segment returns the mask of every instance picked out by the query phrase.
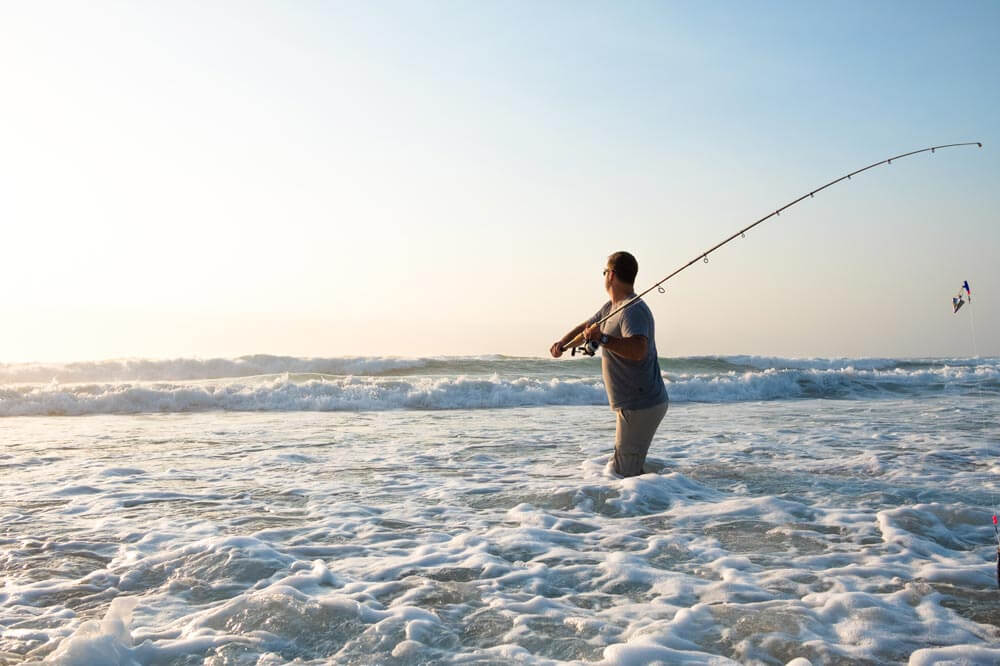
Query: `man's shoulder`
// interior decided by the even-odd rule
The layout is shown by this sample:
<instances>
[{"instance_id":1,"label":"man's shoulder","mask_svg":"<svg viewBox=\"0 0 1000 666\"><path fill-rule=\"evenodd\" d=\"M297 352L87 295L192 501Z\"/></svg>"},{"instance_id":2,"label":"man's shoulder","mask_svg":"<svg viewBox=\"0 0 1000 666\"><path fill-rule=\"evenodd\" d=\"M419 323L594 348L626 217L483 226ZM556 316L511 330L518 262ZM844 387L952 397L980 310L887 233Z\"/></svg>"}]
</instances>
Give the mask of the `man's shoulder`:
<instances>
[{"instance_id":1,"label":"man's shoulder","mask_svg":"<svg viewBox=\"0 0 1000 666\"><path fill-rule=\"evenodd\" d=\"M652 318L652 314L651 310L645 301L640 297L635 297L626 312L633 312L637 315L640 315Z\"/></svg>"},{"instance_id":2,"label":"man's shoulder","mask_svg":"<svg viewBox=\"0 0 1000 666\"><path fill-rule=\"evenodd\" d=\"M654 321L652 313L645 302L640 299L635 299L627 310L623 311L623 332L627 332L629 337L637 335L647 337L652 337L653 331Z\"/></svg>"}]
</instances>

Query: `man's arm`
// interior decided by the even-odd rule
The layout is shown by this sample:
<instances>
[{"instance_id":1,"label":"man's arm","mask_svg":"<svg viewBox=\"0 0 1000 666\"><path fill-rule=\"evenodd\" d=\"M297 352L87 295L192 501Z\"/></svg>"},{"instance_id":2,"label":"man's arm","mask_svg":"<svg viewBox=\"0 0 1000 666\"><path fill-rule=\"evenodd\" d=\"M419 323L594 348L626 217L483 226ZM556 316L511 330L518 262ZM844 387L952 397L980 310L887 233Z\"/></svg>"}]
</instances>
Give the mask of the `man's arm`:
<instances>
[{"instance_id":1,"label":"man's arm","mask_svg":"<svg viewBox=\"0 0 1000 666\"><path fill-rule=\"evenodd\" d=\"M648 351L648 338L642 334L628 337L607 336L607 341L602 344L606 349L628 360L639 361L645 359ZM586 339L600 342L602 335L600 329L597 325L586 326L584 331Z\"/></svg>"},{"instance_id":2,"label":"man's arm","mask_svg":"<svg viewBox=\"0 0 1000 666\"><path fill-rule=\"evenodd\" d=\"M648 351L648 339L644 336L638 335L626 338L619 338L608 335L608 341L602 345L608 350L629 360L636 361L640 361L645 359Z\"/></svg>"},{"instance_id":3,"label":"man's arm","mask_svg":"<svg viewBox=\"0 0 1000 666\"><path fill-rule=\"evenodd\" d=\"M575 327L558 341L554 343L550 349L551 355L556 358L560 357L562 354L565 346L582 332L588 326L588 322L584 322Z\"/></svg>"}]
</instances>

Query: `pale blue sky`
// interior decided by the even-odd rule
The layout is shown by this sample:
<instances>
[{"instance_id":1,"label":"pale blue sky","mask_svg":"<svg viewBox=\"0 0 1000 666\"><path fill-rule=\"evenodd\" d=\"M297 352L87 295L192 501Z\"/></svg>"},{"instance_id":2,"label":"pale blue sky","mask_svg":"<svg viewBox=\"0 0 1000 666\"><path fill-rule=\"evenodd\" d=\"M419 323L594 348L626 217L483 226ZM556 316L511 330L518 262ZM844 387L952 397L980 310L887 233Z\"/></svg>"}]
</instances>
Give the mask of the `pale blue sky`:
<instances>
[{"instance_id":1,"label":"pale blue sky","mask_svg":"<svg viewBox=\"0 0 1000 666\"><path fill-rule=\"evenodd\" d=\"M794 356L972 355L969 320L950 315L949 299L964 278L973 283L978 353L1000 355L1000 275L998 271L1000 183L1000 3L844 2L834 4L739 2L69 3L0 4L0 80L6 101L0 108L0 214L8 230L0 276L7 288L0 361L261 353L313 355L536 354L603 303L600 270L608 253L625 248L639 256L641 289L745 224L830 179L893 154L941 143L981 140L985 147L918 156L834 187L675 278L668 294L650 296L662 355L743 353Z\"/></svg>"}]
</instances>

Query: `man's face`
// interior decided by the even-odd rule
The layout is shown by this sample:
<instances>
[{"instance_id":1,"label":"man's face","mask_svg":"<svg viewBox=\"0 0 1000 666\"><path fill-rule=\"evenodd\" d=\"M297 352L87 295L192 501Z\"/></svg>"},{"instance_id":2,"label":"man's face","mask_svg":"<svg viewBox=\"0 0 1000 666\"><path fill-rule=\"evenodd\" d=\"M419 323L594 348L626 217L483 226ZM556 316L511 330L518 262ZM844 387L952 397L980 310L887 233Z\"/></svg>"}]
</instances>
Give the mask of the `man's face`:
<instances>
[{"instance_id":1,"label":"man's face","mask_svg":"<svg viewBox=\"0 0 1000 666\"><path fill-rule=\"evenodd\" d=\"M609 265L604 268L604 279L605 287L606 291L610 291L613 279L614 271L612 267Z\"/></svg>"}]
</instances>

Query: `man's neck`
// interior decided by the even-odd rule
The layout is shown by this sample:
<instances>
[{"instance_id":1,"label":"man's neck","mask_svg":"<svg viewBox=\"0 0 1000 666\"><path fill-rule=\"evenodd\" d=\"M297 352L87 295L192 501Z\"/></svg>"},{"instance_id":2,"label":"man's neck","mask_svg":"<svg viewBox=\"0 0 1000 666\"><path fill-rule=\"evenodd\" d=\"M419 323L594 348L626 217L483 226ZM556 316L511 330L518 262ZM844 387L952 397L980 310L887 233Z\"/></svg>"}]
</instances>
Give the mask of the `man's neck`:
<instances>
[{"instance_id":1,"label":"man's neck","mask_svg":"<svg viewBox=\"0 0 1000 666\"><path fill-rule=\"evenodd\" d=\"M616 306L621 303L630 299L635 296L634 290L631 286L625 287L620 287L617 285L612 285L610 294L613 306Z\"/></svg>"}]
</instances>

